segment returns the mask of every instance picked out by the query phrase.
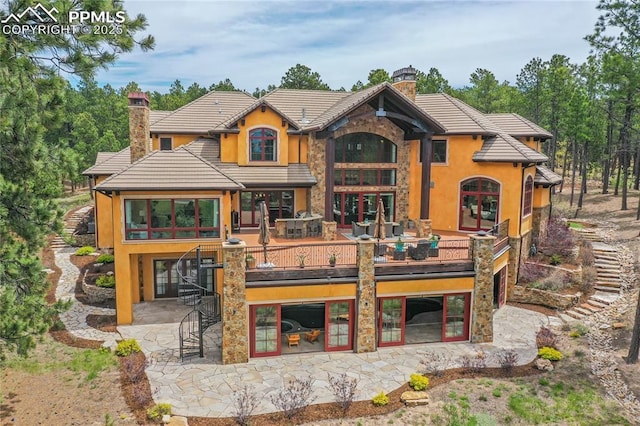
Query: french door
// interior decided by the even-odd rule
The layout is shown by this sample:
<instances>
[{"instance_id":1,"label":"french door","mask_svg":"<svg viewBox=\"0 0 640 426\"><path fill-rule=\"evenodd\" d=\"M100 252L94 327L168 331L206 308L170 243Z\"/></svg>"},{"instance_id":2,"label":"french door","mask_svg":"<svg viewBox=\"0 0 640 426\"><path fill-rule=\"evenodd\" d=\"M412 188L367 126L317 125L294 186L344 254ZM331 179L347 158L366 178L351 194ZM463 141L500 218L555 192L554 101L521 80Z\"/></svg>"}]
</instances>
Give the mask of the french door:
<instances>
[{"instance_id":1,"label":"french door","mask_svg":"<svg viewBox=\"0 0 640 426\"><path fill-rule=\"evenodd\" d=\"M403 345L405 341L405 323L406 301L406 297L397 297L395 298L379 298L379 305L378 328L379 332L378 341L378 346L390 346Z\"/></svg>"},{"instance_id":2,"label":"french door","mask_svg":"<svg viewBox=\"0 0 640 426\"><path fill-rule=\"evenodd\" d=\"M451 341L461 341L468 340L469 336L470 298L470 293L452 294L444 295L444 321L442 341L448 342Z\"/></svg>"},{"instance_id":3,"label":"french door","mask_svg":"<svg viewBox=\"0 0 640 426\"><path fill-rule=\"evenodd\" d=\"M325 322L326 331L325 336L325 345L326 351L348 350L353 348L353 326L355 319L353 314L354 308L353 300L348 301L336 301L326 302L325 307L325 313L326 317Z\"/></svg>"},{"instance_id":4,"label":"french door","mask_svg":"<svg viewBox=\"0 0 640 426\"><path fill-rule=\"evenodd\" d=\"M280 305L252 305L250 308L250 337L251 341L250 348L250 356L255 357L279 355L281 350L280 314L281 315Z\"/></svg>"}]
</instances>

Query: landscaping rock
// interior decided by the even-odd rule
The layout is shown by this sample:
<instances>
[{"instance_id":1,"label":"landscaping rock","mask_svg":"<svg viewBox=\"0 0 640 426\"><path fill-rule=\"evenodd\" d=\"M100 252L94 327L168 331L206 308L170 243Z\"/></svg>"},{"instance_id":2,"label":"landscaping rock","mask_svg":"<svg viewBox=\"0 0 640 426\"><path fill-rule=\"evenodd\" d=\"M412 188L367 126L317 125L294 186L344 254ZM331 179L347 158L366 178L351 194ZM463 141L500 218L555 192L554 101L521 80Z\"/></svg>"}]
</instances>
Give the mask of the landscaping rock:
<instances>
[{"instance_id":1,"label":"landscaping rock","mask_svg":"<svg viewBox=\"0 0 640 426\"><path fill-rule=\"evenodd\" d=\"M535 366L538 370L545 371L553 371L554 369L552 362L549 360L541 358L537 358L535 362Z\"/></svg>"},{"instance_id":2,"label":"landscaping rock","mask_svg":"<svg viewBox=\"0 0 640 426\"><path fill-rule=\"evenodd\" d=\"M429 405L429 398L427 392L423 391L404 391L401 396L401 400L406 406L410 406Z\"/></svg>"},{"instance_id":3,"label":"landscaping rock","mask_svg":"<svg viewBox=\"0 0 640 426\"><path fill-rule=\"evenodd\" d=\"M171 416L171 418L168 424L170 426L188 426L188 421L186 417L180 416Z\"/></svg>"}]
</instances>

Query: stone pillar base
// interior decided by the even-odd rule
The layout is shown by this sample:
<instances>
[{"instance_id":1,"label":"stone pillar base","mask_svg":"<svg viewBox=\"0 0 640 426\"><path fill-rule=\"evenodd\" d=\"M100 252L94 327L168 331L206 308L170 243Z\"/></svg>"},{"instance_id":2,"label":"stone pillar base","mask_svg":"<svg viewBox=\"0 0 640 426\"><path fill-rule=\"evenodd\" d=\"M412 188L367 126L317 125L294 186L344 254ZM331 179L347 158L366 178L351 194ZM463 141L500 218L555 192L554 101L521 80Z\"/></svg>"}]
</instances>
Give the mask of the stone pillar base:
<instances>
[{"instance_id":1,"label":"stone pillar base","mask_svg":"<svg viewBox=\"0 0 640 426\"><path fill-rule=\"evenodd\" d=\"M420 219L417 224L417 228L416 237L419 238L428 238L431 236L432 232L432 223L430 219Z\"/></svg>"},{"instance_id":2,"label":"stone pillar base","mask_svg":"<svg viewBox=\"0 0 640 426\"><path fill-rule=\"evenodd\" d=\"M359 240L357 261L358 267L358 296L356 300L357 322L357 329L355 341L355 352L359 353L372 352L376 351L376 294L374 258L374 240L369 240L365 241Z\"/></svg>"},{"instance_id":3,"label":"stone pillar base","mask_svg":"<svg viewBox=\"0 0 640 426\"><path fill-rule=\"evenodd\" d=\"M474 283L474 301L471 316L471 330L470 341L473 343L487 343L493 341L493 280L494 276L493 271L494 267L493 258L493 248L496 237L492 236L485 236L471 235L471 243L474 247L474 261L476 273Z\"/></svg>"},{"instance_id":4,"label":"stone pillar base","mask_svg":"<svg viewBox=\"0 0 640 426\"><path fill-rule=\"evenodd\" d=\"M325 241L333 241L337 239L337 223L334 221L331 222L327 221L323 221L322 224L322 239Z\"/></svg>"}]
</instances>

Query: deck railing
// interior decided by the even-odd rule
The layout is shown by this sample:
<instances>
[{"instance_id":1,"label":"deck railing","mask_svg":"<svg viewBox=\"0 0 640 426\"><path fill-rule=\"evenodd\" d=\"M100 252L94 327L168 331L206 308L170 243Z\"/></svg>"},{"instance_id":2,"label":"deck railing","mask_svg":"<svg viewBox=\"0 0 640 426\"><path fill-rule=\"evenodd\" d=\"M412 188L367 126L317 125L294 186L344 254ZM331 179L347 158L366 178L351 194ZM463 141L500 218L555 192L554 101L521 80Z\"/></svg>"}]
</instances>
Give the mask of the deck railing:
<instances>
[{"instance_id":1,"label":"deck railing","mask_svg":"<svg viewBox=\"0 0 640 426\"><path fill-rule=\"evenodd\" d=\"M339 244L331 243L324 243L320 244L301 244L296 246L290 245L281 246L275 245L267 245L266 250L266 261L263 246L251 246L246 249L247 266L249 270L272 269L285 269L305 267L309 267L313 268L330 266L330 258L335 257L335 266L356 266L357 247L356 243L343 243Z\"/></svg>"},{"instance_id":2,"label":"deck railing","mask_svg":"<svg viewBox=\"0 0 640 426\"><path fill-rule=\"evenodd\" d=\"M426 262L437 262L439 263L453 261L467 261L471 259L469 248L471 243L469 239L448 239L444 240L440 240L437 246L432 248L428 243L425 251L415 243L405 244L403 252L398 253L394 243L376 245L374 261L377 263L392 263L396 264L405 263L412 263L417 261Z\"/></svg>"}]
</instances>

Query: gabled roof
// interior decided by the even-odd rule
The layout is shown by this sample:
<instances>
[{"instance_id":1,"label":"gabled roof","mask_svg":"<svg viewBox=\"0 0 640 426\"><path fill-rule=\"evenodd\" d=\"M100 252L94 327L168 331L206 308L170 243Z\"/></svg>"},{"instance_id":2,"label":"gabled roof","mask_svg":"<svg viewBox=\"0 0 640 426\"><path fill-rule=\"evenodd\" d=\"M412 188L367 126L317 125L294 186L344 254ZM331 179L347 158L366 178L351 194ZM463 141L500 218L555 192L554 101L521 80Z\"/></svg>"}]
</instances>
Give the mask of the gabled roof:
<instances>
[{"instance_id":1,"label":"gabled roof","mask_svg":"<svg viewBox=\"0 0 640 426\"><path fill-rule=\"evenodd\" d=\"M233 126L235 126L238 121L245 116L258 108L263 106L267 106L273 110L292 125L293 127L297 128L299 127L294 120L290 118L276 107L269 102L265 98L261 98L245 109L240 111L234 115L223 122L219 127L227 129Z\"/></svg>"},{"instance_id":2,"label":"gabled roof","mask_svg":"<svg viewBox=\"0 0 640 426\"><path fill-rule=\"evenodd\" d=\"M535 150L530 148L520 141L505 133L501 133L497 135L485 138L483 145L480 151L476 151L472 156L472 160L476 162L505 162L534 163L538 164L548 161L548 157L541 153Z\"/></svg>"},{"instance_id":3,"label":"gabled roof","mask_svg":"<svg viewBox=\"0 0 640 426\"><path fill-rule=\"evenodd\" d=\"M229 177L212 164L196 155L184 147L181 147L171 151L154 151L132 164L127 168L117 173L95 187L98 190L104 191L123 190L234 190L243 188L242 184Z\"/></svg>"},{"instance_id":4,"label":"gabled roof","mask_svg":"<svg viewBox=\"0 0 640 426\"><path fill-rule=\"evenodd\" d=\"M510 135L516 137L520 137L551 138L553 135L548 131L529 120L515 113L502 113L498 114L486 114L487 117L504 131Z\"/></svg>"},{"instance_id":5,"label":"gabled roof","mask_svg":"<svg viewBox=\"0 0 640 426\"><path fill-rule=\"evenodd\" d=\"M213 129L226 129L224 123L241 111L253 105L257 101L254 97L244 92L230 91L212 91L156 121L151 123L150 129L151 133L204 134Z\"/></svg>"},{"instance_id":6,"label":"gabled roof","mask_svg":"<svg viewBox=\"0 0 640 426\"><path fill-rule=\"evenodd\" d=\"M130 153L130 147L127 147L117 153L111 152L99 152L97 155L95 164L81 173L84 175L111 175L120 171L129 166L131 158Z\"/></svg>"},{"instance_id":7,"label":"gabled roof","mask_svg":"<svg viewBox=\"0 0 640 426\"><path fill-rule=\"evenodd\" d=\"M152 124L166 117L172 113L172 111L154 110L150 110L150 115L149 120L150 124Z\"/></svg>"},{"instance_id":8,"label":"gabled roof","mask_svg":"<svg viewBox=\"0 0 640 426\"><path fill-rule=\"evenodd\" d=\"M319 117L334 105L342 99L351 95L349 92L314 90L283 89L279 88L267 94L262 99L264 100L295 122L298 128L304 129L315 125Z\"/></svg>"},{"instance_id":9,"label":"gabled roof","mask_svg":"<svg viewBox=\"0 0 640 426\"><path fill-rule=\"evenodd\" d=\"M415 103L420 108L438 121L445 129L444 134L464 134L497 135L501 129L497 126L482 113L463 102L447 94L441 93L434 94L422 94L416 95Z\"/></svg>"},{"instance_id":10,"label":"gabled roof","mask_svg":"<svg viewBox=\"0 0 640 426\"><path fill-rule=\"evenodd\" d=\"M562 182L562 177L551 170L544 166L538 165L536 168L536 173L534 179L534 184L544 186L551 186L559 184Z\"/></svg>"},{"instance_id":11,"label":"gabled roof","mask_svg":"<svg viewBox=\"0 0 640 426\"><path fill-rule=\"evenodd\" d=\"M226 175L241 183L246 187L277 187L281 186L288 187L294 186L303 187L307 187L315 185L317 181L312 175L307 164L294 163L287 166L240 166L234 163L224 163L220 162L220 141L216 139L202 138L198 138L184 147L189 151L213 164Z\"/></svg>"}]
</instances>

